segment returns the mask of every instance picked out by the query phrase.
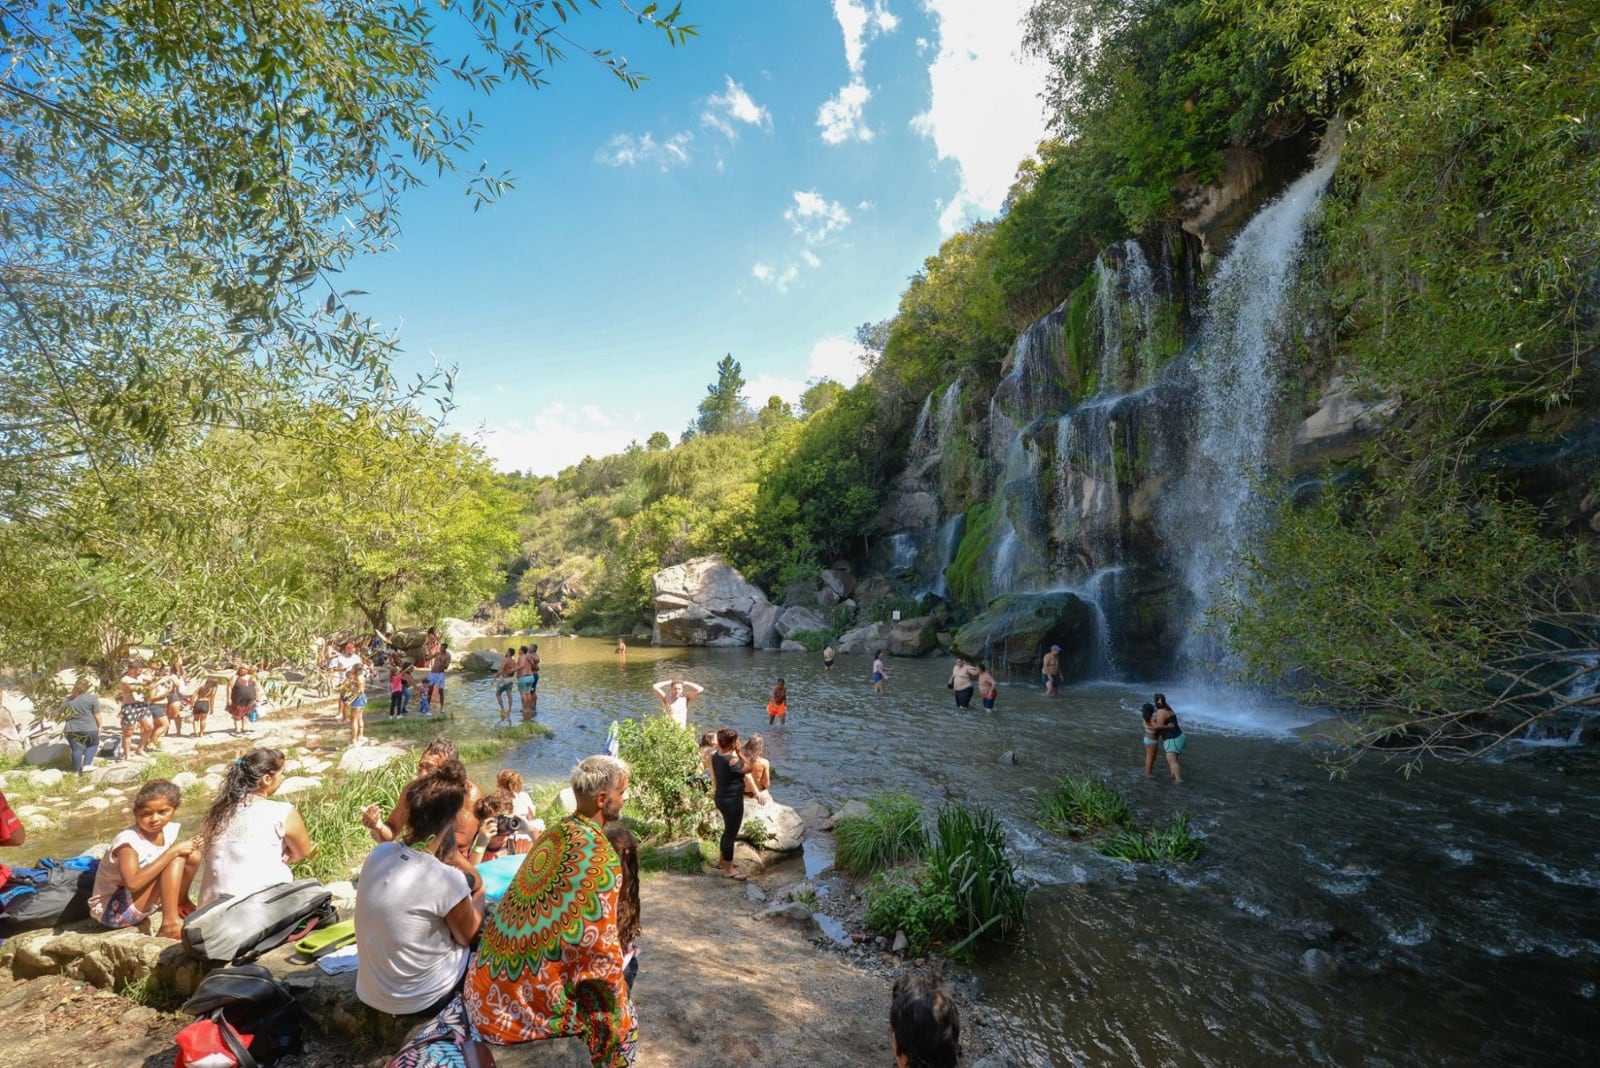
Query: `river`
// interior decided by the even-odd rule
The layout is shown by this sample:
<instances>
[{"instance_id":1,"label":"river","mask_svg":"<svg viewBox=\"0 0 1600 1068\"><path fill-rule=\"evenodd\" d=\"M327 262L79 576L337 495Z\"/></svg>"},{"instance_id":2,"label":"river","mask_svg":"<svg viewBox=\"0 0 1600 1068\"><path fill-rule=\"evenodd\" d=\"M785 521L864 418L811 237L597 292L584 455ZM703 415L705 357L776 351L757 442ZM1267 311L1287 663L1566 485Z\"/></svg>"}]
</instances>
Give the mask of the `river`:
<instances>
[{"instance_id":1,"label":"river","mask_svg":"<svg viewBox=\"0 0 1600 1068\"><path fill-rule=\"evenodd\" d=\"M1293 708L1242 705L1223 695L1173 685L1165 689L1190 735L1182 786L1141 777L1138 707L1153 688L1103 684L1070 687L1053 699L1021 678L1003 684L996 713L956 712L945 685L948 660L892 661L887 695L872 694L866 657L843 658L827 673L815 656L746 651L631 648L624 660L602 641L543 638L540 716L557 734L522 746L504 761L537 782L561 778L575 760L599 748L610 719L652 710L651 682L682 673L708 689L690 709L696 723L765 733L779 800L794 806L904 790L934 803L944 794L995 809L1013 836L1020 873L1032 886L1030 922L1019 944L990 951L975 969L1017 1055L1035 1065L1276 1064L1455 1065L1600 1063L1600 823L1590 778L1563 774L1555 750L1518 747L1508 759L1465 767L1431 765L1409 780L1376 761L1334 781L1292 730L1313 716ZM1184 811L1206 843L1200 862L1172 868L1119 864L1036 827L1032 796L1065 774L1107 773L1147 825ZM766 730L765 701L779 674L787 678L791 713L783 731ZM491 684L477 680L455 686L472 715L494 716ZM1300 958L1314 944L1339 963L1336 977L1314 980Z\"/></svg>"}]
</instances>

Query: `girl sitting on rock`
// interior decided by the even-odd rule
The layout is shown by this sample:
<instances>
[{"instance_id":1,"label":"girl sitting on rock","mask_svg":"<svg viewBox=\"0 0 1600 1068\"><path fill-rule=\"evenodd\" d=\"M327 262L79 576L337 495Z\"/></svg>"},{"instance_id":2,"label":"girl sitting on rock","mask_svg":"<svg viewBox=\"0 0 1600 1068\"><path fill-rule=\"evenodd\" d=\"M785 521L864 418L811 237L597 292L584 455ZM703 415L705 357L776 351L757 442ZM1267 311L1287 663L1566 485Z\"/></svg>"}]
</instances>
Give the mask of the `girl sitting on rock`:
<instances>
[{"instance_id":1,"label":"girl sitting on rock","mask_svg":"<svg viewBox=\"0 0 1600 1068\"><path fill-rule=\"evenodd\" d=\"M201 838L179 839L180 826L172 820L181 801L181 790L169 781L157 779L146 782L135 796L132 807L133 825L114 837L98 867L89 904L90 915L108 929L133 927L158 910L163 918L157 933L163 938L180 938L182 919L194 908L188 894L201 860Z\"/></svg>"}]
</instances>

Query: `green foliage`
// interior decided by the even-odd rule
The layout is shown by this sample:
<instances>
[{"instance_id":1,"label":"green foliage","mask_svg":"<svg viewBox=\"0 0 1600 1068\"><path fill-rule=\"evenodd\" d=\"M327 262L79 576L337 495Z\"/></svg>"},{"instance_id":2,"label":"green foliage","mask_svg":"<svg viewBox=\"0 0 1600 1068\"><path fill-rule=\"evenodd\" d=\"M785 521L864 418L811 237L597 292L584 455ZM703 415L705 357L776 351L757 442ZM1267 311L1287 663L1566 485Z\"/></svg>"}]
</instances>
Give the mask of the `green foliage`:
<instances>
[{"instance_id":1,"label":"green foliage","mask_svg":"<svg viewBox=\"0 0 1600 1068\"><path fill-rule=\"evenodd\" d=\"M741 824L740 837L746 840L754 848L760 851L770 839L770 832L766 824L758 820L747 820Z\"/></svg>"},{"instance_id":2,"label":"green foliage","mask_svg":"<svg viewBox=\"0 0 1600 1068\"><path fill-rule=\"evenodd\" d=\"M1118 791L1103 779L1090 776L1073 776L1057 780L1052 790L1039 799L1040 825L1056 832L1097 831L1109 828L1132 826L1132 815L1126 801Z\"/></svg>"},{"instance_id":3,"label":"green foliage","mask_svg":"<svg viewBox=\"0 0 1600 1068\"><path fill-rule=\"evenodd\" d=\"M840 870L852 875L863 876L887 869L901 862L922 856L928 844L920 805L914 798L903 794L889 794L873 798L867 802L869 813L864 816L846 816L835 824L835 864Z\"/></svg>"},{"instance_id":4,"label":"green foliage","mask_svg":"<svg viewBox=\"0 0 1600 1068\"><path fill-rule=\"evenodd\" d=\"M698 404L696 421L689 430L693 433L704 435L718 435L730 433L748 426L755 418L742 396L745 380L739 363L729 354L716 364L717 378L707 389L708 395Z\"/></svg>"},{"instance_id":5,"label":"green foliage","mask_svg":"<svg viewBox=\"0 0 1600 1068\"><path fill-rule=\"evenodd\" d=\"M954 558L945 571L947 587L953 600L960 605L977 608L987 603L989 591L989 576L986 564L998 511L989 503L976 503L967 510L963 535Z\"/></svg>"},{"instance_id":6,"label":"green foliage","mask_svg":"<svg viewBox=\"0 0 1600 1068\"><path fill-rule=\"evenodd\" d=\"M1121 829L1105 836L1095 843L1096 850L1103 855L1119 860L1154 863L1191 862L1199 858L1201 851L1200 841L1192 835L1185 815L1176 814L1166 829Z\"/></svg>"},{"instance_id":7,"label":"green foliage","mask_svg":"<svg viewBox=\"0 0 1600 1068\"><path fill-rule=\"evenodd\" d=\"M1026 900L1005 846L1003 829L992 813L946 801L937 815L935 836L925 846L925 863L918 868L886 870L896 860L860 868L845 867L845 840L840 833L851 820L841 820L836 827L836 864L856 875L879 872L865 890L867 905L864 920L870 928L886 934L904 930L913 954L955 940L944 952L959 956L977 941L1004 937L1019 928L1026 915ZM890 794L896 808L904 809L912 799ZM875 862L885 850L881 846L869 855ZM916 831L922 833L919 810Z\"/></svg>"},{"instance_id":8,"label":"green foliage","mask_svg":"<svg viewBox=\"0 0 1600 1068\"><path fill-rule=\"evenodd\" d=\"M886 935L899 931L906 934L908 954L922 956L932 951L956 929L958 921L957 903L948 888L931 886L921 870L896 869L877 874L863 892L866 904L863 920L867 927Z\"/></svg>"},{"instance_id":9,"label":"green foliage","mask_svg":"<svg viewBox=\"0 0 1600 1068\"><path fill-rule=\"evenodd\" d=\"M1005 316L1002 290L995 280L995 224L981 223L951 236L911 279L892 322L878 368L879 374L892 374L903 389L918 397L970 367L994 377L1016 332Z\"/></svg>"},{"instance_id":10,"label":"green foliage","mask_svg":"<svg viewBox=\"0 0 1600 1068\"><path fill-rule=\"evenodd\" d=\"M1538 515L1530 507L1498 498L1488 487L1450 486L1419 496L1414 488L1378 481L1329 491L1305 508L1286 507L1214 621L1228 632L1246 678L1280 687L1307 703L1354 709L1364 721L1344 757L1354 761L1366 747L1377 746L1415 759L1422 751L1454 758L1478 753L1537 719L1556 714L1570 703L1554 683L1572 674L1561 658L1565 648L1593 646L1583 634L1592 620L1570 582L1588 570L1585 559L1540 532Z\"/></svg>"},{"instance_id":11,"label":"green foliage","mask_svg":"<svg viewBox=\"0 0 1600 1068\"><path fill-rule=\"evenodd\" d=\"M914 598L898 595L891 595L872 602L866 612L867 622L887 623L893 621L896 612L900 613L901 618L910 619L920 614L920 602Z\"/></svg>"},{"instance_id":12,"label":"green foliage","mask_svg":"<svg viewBox=\"0 0 1600 1068\"><path fill-rule=\"evenodd\" d=\"M718 859L715 845L706 841L697 840L692 851L679 848L667 848L647 841L644 831L635 826L636 833L641 839L639 858L641 876L659 872L670 872L682 874L698 874Z\"/></svg>"},{"instance_id":13,"label":"green foliage","mask_svg":"<svg viewBox=\"0 0 1600 1068\"><path fill-rule=\"evenodd\" d=\"M813 629L805 629L791 632L787 640L803 645L808 651L817 651L823 649L830 641L830 634L827 630Z\"/></svg>"},{"instance_id":14,"label":"green foliage","mask_svg":"<svg viewBox=\"0 0 1600 1068\"><path fill-rule=\"evenodd\" d=\"M620 722L620 755L632 768L629 785L630 811L647 821L662 824L666 839L708 835L717 817L703 773L703 766L695 738L665 717L657 716Z\"/></svg>"},{"instance_id":15,"label":"green foliage","mask_svg":"<svg viewBox=\"0 0 1600 1068\"><path fill-rule=\"evenodd\" d=\"M962 939L949 951L956 954L973 941L1006 937L1022 925L1026 912L1026 895L1016 878L1015 868L1006 849L1004 831L992 812L979 808L970 808L948 801L941 807L936 820L936 838L927 855L927 869L930 887L935 895L948 894L956 906L955 934Z\"/></svg>"},{"instance_id":16,"label":"green foliage","mask_svg":"<svg viewBox=\"0 0 1600 1068\"><path fill-rule=\"evenodd\" d=\"M314 848L310 856L293 867L297 878L314 877L325 882L349 879L373 846L372 838L362 823L362 814L367 805L377 805L384 814L392 809L401 791L413 778L416 768L408 761L398 760L382 767L328 782L295 798L295 805L305 823Z\"/></svg>"}]
</instances>

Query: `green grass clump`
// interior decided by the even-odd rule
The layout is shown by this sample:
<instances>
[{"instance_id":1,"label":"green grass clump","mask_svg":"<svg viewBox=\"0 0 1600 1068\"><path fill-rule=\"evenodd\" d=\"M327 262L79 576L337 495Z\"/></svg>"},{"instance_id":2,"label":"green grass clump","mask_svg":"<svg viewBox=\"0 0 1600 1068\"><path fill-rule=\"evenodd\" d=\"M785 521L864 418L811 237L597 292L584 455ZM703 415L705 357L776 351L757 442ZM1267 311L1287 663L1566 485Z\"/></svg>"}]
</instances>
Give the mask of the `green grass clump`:
<instances>
[{"instance_id":1,"label":"green grass clump","mask_svg":"<svg viewBox=\"0 0 1600 1068\"><path fill-rule=\"evenodd\" d=\"M392 810L400 792L415 776L415 766L410 761L396 760L382 767L354 774L296 796L294 801L314 844L312 855L293 867L297 877L314 877L324 882L348 879L374 845L371 835L362 823L362 814L367 805L376 805L385 816Z\"/></svg>"},{"instance_id":2,"label":"green grass clump","mask_svg":"<svg viewBox=\"0 0 1600 1068\"><path fill-rule=\"evenodd\" d=\"M868 801L869 815L844 817L835 824L835 864L842 871L858 877L885 870L899 863L921 857L927 848L927 835L923 824L921 807L915 799L905 794L887 794Z\"/></svg>"},{"instance_id":3,"label":"green grass clump","mask_svg":"<svg viewBox=\"0 0 1600 1068\"><path fill-rule=\"evenodd\" d=\"M671 848L653 844L641 844L639 852L640 871L642 876L664 872L696 874L702 871L707 864L715 863L717 856L717 846L709 841L697 840L695 850ZM640 834L639 827L634 827L636 834Z\"/></svg>"},{"instance_id":4,"label":"green grass clump","mask_svg":"<svg viewBox=\"0 0 1600 1068\"><path fill-rule=\"evenodd\" d=\"M1124 829L1107 836L1096 843L1096 850L1107 857L1127 861L1159 863L1174 862L1189 862L1197 859L1202 851L1199 840L1192 834L1186 816L1177 814L1166 829Z\"/></svg>"},{"instance_id":5,"label":"green grass clump","mask_svg":"<svg viewBox=\"0 0 1600 1068\"><path fill-rule=\"evenodd\" d=\"M955 900L947 890L936 890L927 885L925 873L915 874L900 869L876 875L864 892L866 903L864 921L869 928L887 935L899 931L906 934L908 952L915 956L925 955L943 941L956 926L958 912Z\"/></svg>"},{"instance_id":6,"label":"green grass clump","mask_svg":"<svg viewBox=\"0 0 1600 1068\"><path fill-rule=\"evenodd\" d=\"M804 646L809 651L817 651L827 647L831 638L829 631L819 629L802 629L791 632L786 639Z\"/></svg>"},{"instance_id":7,"label":"green grass clump","mask_svg":"<svg viewBox=\"0 0 1600 1068\"><path fill-rule=\"evenodd\" d=\"M1006 849L1004 830L991 811L946 802L940 809L936 823L936 840L928 855L927 866L933 893L950 895L956 906L955 932L963 939L949 950L953 955L978 938L1003 938L1022 925L1026 911L1026 895L1016 877L1015 868Z\"/></svg>"},{"instance_id":8,"label":"green grass clump","mask_svg":"<svg viewBox=\"0 0 1600 1068\"><path fill-rule=\"evenodd\" d=\"M1076 776L1058 780L1053 789L1039 800L1040 824L1046 829L1062 833L1132 827L1133 818L1126 800L1107 781L1089 776Z\"/></svg>"}]
</instances>

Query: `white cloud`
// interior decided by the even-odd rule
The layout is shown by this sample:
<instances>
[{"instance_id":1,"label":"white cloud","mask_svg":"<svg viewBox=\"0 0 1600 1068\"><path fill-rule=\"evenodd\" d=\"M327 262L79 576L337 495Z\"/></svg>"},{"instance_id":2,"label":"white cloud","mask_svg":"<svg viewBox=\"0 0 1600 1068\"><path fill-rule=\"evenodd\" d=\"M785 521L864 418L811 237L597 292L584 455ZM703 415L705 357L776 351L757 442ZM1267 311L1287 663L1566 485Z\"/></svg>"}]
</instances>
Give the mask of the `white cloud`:
<instances>
[{"instance_id":1,"label":"white cloud","mask_svg":"<svg viewBox=\"0 0 1600 1068\"><path fill-rule=\"evenodd\" d=\"M738 129L735 122L770 129L772 124L771 114L766 108L756 104L744 88L730 77L725 75L726 93L709 97L707 101L708 107L702 112L701 119L703 124L718 130L731 140L737 139Z\"/></svg>"},{"instance_id":2,"label":"white cloud","mask_svg":"<svg viewBox=\"0 0 1600 1068\"><path fill-rule=\"evenodd\" d=\"M859 380L863 367L861 360L868 352L852 340L837 335L818 340L808 354L806 375L804 379L766 373L757 374L748 381L742 395L751 405L760 408L774 395L795 406L810 383L824 376L847 387Z\"/></svg>"},{"instance_id":3,"label":"white cloud","mask_svg":"<svg viewBox=\"0 0 1600 1068\"><path fill-rule=\"evenodd\" d=\"M869 143L873 138L873 130L863 121L864 107L872 96L864 77L864 50L870 41L897 28L899 20L889 11L883 0L873 0L870 8L861 0L834 0L833 9L843 35L846 60L851 80L819 108L816 123L826 144L837 145L853 139Z\"/></svg>"},{"instance_id":4,"label":"white cloud","mask_svg":"<svg viewBox=\"0 0 1600 1068\"><path fill-rule=\"evenodd\" d=\"M809 244L817 244L850 224L852 218L842 204L830 201L814 191L795 191L793 195L795 206L785 211L783 217L790 223L796 235L802 235Z\"/></svg>"},{"instance_id":5,"label":"white cloud","mask_svg":"<svg viewBox=\"0 0 1600 1068\"><path fill-rule=\"evenodd\" d=\"M1046 78L1042 62L1020 53L1021 21L1032 0L992 0L980 6L965 0L921 0L939 24L938 53L930 67L931 97L928 109L913 120L913 129L934 142L938 158L954 160L960 173L960 188L943 207L939 223L947 234L959 229L970 216L991 216L998 211L1014 179L1017 163L1033 152L1045 134L1045 114L1038 93Z\"/></svg>"},{"instance_id":6,"label":"white cloud","mask_svg":"<svg viewBox=\"0 0 1600 1068\"><path fill-rule=\"evenodd\" d=\"M824 142L831 145L841 144L852 139L869 142L873 139L873 130L863 122L863 109L872 94L862 79L856 78L842 88L819 108L816 124L821 128Z\"/></svg>"},{"instance_id":7,"label":"white cloud","mask_svg":"<svg viewBox=\"0 0 1600 1068\"><path fill-rule=\"evenodd\" d=\"M875 0L870 9L859 0L834 0L833 7L835 17L843 33L847 63L852 75L860 76L864 67L863 56L865 45L877 36L891 32L898 26L898 19L890 13L882 0Z\"/></svg>"},{"instance_id":8,"label":"white cloud","mask_svg":"<svg viewBox=\"0 0 1600 1068\"><path fill-rule=\"evenodd\" d=\"M638 413L628 419L609 416L592 404L574 408L556 401L539 410L528 424L516 419L486 429L483 445L498 469L516 471L530 470L536 474L553 475L589 456L599 457L620 452L634 441L643 442L656 427L646 426Z\"/></svg>"},{"instance_id":9,"label":"white cloud","mask_svg":"<svg viewBox=\"0 0 1600 1068\"><path fill-rule=\"evenodd\" d=\"M780 270L770 265L758 262L752 269L753 276L762 282L772 286L780 292L786 292L792 283L797 279L799 272L799 267L791 261Z\"/></svg>"},{"instance_id":10,"label":"white cloud","mask_svg":"<svg viewBox=\"0 0 1600 1068\"><path fill-rule=\"evenodd\" d=\"M672 167L686 165L690 159L689 146L694 137L689 131L683 131L672 136L663 142L657 142L649 132L638 136L621 133L614 136L596 152L595 160L615 167L643 165L654 165L665 171Z\"/></svg>"},{"instance_id":11,"label":"white cloud","mask_svg":"<svg viewBox=\"0 0 1600 1068\"><path fill-rule=\"evenodd\" d=\"M819 257L809 249L802 249L801 253L801 257L808 267L815 269L821 266L821 261Z\"/></svg>"}]
</instances>

